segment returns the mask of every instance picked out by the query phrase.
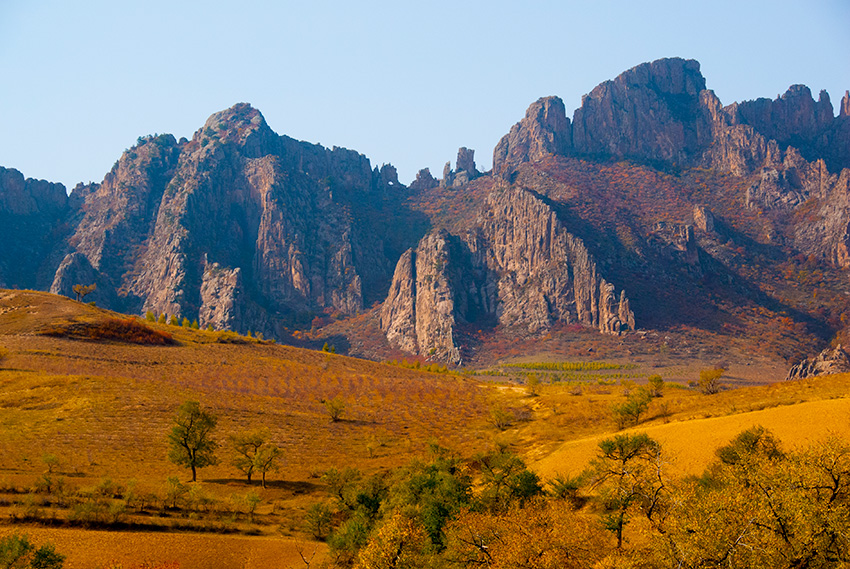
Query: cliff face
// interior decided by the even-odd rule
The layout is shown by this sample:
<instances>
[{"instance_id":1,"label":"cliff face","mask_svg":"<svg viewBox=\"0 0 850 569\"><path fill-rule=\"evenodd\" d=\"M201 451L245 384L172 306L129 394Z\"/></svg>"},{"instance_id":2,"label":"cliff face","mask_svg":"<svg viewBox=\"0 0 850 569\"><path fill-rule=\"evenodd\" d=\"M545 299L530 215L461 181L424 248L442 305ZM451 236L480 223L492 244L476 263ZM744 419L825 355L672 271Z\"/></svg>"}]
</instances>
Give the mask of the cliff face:
<instances>
[{"instance_id":1,"label":"cliff face","mask_svg":"<svg viewBox=\"0 0 850 569\"><path fill-rule=\"evenodd\" d=\"M602 83L584 97L581 107L575 111L573 122L573 147L578 153L594 155L611 155L681 163L708 144L712 135L711 123L701 103L701 94L705 89L705 80L699 72L699 62L675 58L660 60L640 65L622 74L613 80Z\"/></svg>"},{"instance_id":2,"label":"cliff face","mask_svg":"<svg viewBox=\"0 0 850 569\"><path fill-rule=\"evenodd\" d=\"M466 317L465 291L462 286L463 274L468 267L463 258L458 241L441 229L424 236L415 249L410 249L403 254L397 263L389 294L382 308L380 324L390 342L405 351L455 363L461 362L460 350L455 340L455 325Z\"/></svg>"},{"instance_id":3,"label":"cliff face","mask_svg":"<svg viewBox=\"0 0 850 569\"><path fill-rule=\"evenodd\" d=\"M611 334L636 327L632 305L649 321L660 296L672 301L663 317L689 310L706 287L738 287L741 296L758 296L724 266L751 249L765 255L759 264L801 256L839 268L850 268L850 106L850 92L842 98L837 118L826 92L815 100L806 86L793 85L782 97L724 105L708 88L696 61L674 58L639 65L592 89L570 120L559 97L539 98L494 148L492 177L477 170L472 150L460 147L454 168L448 162L439 181L423 168L407 190L390 164L373 169L368 159L355 151L303 143L273 132L258 111L243 103L213 115L189 141L166 135L143 138L122 156L100 184L80 185L67 197L61 185L24 179L19 172L0 168L0 233L0 285L45 288L71 296L73 284L97 284L90 301L128 312L153 312L199 319L201 325L279 335L284 326L306 327L315 315L352 316L381 301L380 324L390 343L407 352L459 363L468 330L503 328L520 335L536 335L559 323L573 323ZM751 234L743 235L722 219L737 209ZM689 322L694 323L717 306L707 299ZM628 283L632 301L611 283ZM673 291L687 281L688 293Z\"/></svg>"},{"instance_id":4,"label":"cliff face","mask_svg":"<svg viewBox=\"0 0 850 569\"><path fill-rule=\"evenodd\" d=\"M580 323L607 333L617 333L624 329L634 328L634 317L628 309L628 302L623 295L622 314L619 299L615 300L612 286L598 273L596 263L581 240L567 231L554 212L539 195L519 187L493 192L487 199L476 228L467 238L474 260L497 276L497 296L496 313L502 326L521 327L532 333L547 329L555 321Z\"/></svg>"},{"instance_id":5,"label":"cliff face","mask_svg":"<svg viewBox=\"0 0 850 569\"><path fill-rule=\"evenodd\" d=\"M635 327L635 320L624 292L616 294L614 286L599 275L596 263L580 238L569 233L543 197L522 188L502 186L488 196L474 225L461 239L439 229L426 235L415 249L408 250L398 262L389 294L381 311L381 326L391 343L403 350L458 363L461 359L461 346L457 341L457 324L487 321L495 317L501 326L528 334L536 334L548 329L556 322L577 323L613 334Z\"/></svg>"},{"instance_id":6,"label":"cliff face","mask_svg":"<svg viewBox=\"0 0 850 569\"><path fill-rule=\"evenodd\" d=\"M245 305L260 307L262 321L269 322L268 314L284 320L327 309L351 316L363 307L363 282L387 281L390 262L385 255L382 234L356 225L365 203L380 201L384 192L397 181L390 166L372 172L368 159L352 151L336 148L330 150L274 134L258 111L243 103L211 117L190 141L177 142L170 135L147 139L123 155L102 184L85 198L85 213L70 241L66 261L54 281L53 289L61 293L74 283L94 278L105 296L111 290L120 308L133 312L149 311L199 318L201 326L248 328Z\"/></svg>"},{"instance_id":7,"label":"cliff face","mask_svg":"<svg viewBox=\"0 0 850 569\"><path fill-rule=\"evenodd\" d=\"M52 253L56 242L67 236L67 232L63 224L71 209L64 185L26 178L17 170L0 167L0 239L3 245L0 249L0 287L48 288L55 261Z\"/></svg>"}]
</instances>

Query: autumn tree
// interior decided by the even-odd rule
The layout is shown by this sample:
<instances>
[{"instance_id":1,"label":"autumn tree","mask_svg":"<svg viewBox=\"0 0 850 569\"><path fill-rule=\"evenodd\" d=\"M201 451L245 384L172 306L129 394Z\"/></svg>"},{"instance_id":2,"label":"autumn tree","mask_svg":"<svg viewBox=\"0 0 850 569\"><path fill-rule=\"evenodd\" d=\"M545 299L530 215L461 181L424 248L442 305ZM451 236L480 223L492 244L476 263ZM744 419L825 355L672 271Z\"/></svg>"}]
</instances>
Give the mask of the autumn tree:
<instances>
[{"instance_id":1,"label":"autumn tree","mask_svg":"<svg viewBox=\"0 0 850 569\"><path fill-rule=\"evenodd\" d=\"M337 422L341 421L346 408L346 401L340 396L335 396L334 398L321 400L321 402L324 406L329 418L330 418L331 422Z\"/></svg>"},{"instance_id":2,"label":"autumn tree","mask_svg":"<svg viewBox=\"0 0 850 569\"><path fill-rule=\"evenodd\" d=\"M168 436L170 447L168 456L171 461L180 466L188 466L192 472L192 482L196 481L196 469L217 463L215 452L218 446L212 436L218 420L214 414L201 408L199 403L195 401L186 401L178 409L177 414L174 418L174 425Z\"/></svg>"},{"instance_id":3,"label":"autumn tree","mask_svg":"<svg viewBox=\"0 0 850 569\"><path fill-rule=\"evenodd\" d=\"M465 567L486 567L492 569L532 568L537 569L582 569L594 566L611 547L609 535L598 527L590 517L578 513L560 503L535 499L520 507L516 505L501 513L478 512L467 510L462 512L446 526L447 544L443 557L451 562L450 566Z\"/></svg>"},{"instance_id":4,"label":"autumn tree","mask_svg":"<svg viewBox=\"0 0 850 569\"><path fill-rule=\"evenodd\" d=\"M719 380L722 377L726 370L720 366L715 368L701 370L698 385L699 391L704 394L709 395L719 393L721 386Z\"/></svg>"},{"instance_id":5,"label":"autumn tree","mask_svg":"<svg viewBox=\"0 0 850 569\"><path fill-rule=\"evenodd\" d=\"M72 285L72 291L75 293L77 301L81 301L88 295L96 290L96 284L86 285L78 284Z\"/></svg>"},{"instance_id":6,"label":"autumn tree","mask_svg":"<svg viewBox=\"0 0 850 569\"><path fill-rule=\"evenodd\" d=\"M360 552L355 569L411 569L420 568L425 569L433 567L431 543L421 523L401 512L395 512L378 530L366 546Z\"/></svg>"},{"instance_id":7,"label":"autumn tree","mask_svg":"<svg viewBox=\"0 0 850 569\"><path fill-rule=\"evenodd\" d=\"M754 427L743 432L717 452L717 459L700 479L686 487L673 503L659 542L663 542L664 564L684 568L721 567L820 568L845 566L850 560L850 536L846 530L850 525L850 444L835 437L798 452L783 452L779 439L762 427Z\"/></svg>"}]
</instances>

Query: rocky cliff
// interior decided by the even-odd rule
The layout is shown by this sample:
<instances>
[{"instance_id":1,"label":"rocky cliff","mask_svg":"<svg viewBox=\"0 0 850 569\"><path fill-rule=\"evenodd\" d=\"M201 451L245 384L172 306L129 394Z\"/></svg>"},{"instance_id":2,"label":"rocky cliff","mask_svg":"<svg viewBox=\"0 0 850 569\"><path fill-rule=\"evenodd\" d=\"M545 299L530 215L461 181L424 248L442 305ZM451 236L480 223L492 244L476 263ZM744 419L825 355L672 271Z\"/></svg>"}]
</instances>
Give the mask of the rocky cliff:
<instances>
[{"instance_id":1,"label":"rocky cliff","mask_svg":"<svg viewBox=\"0 0 850 569\"><path fill-rule=\"evenodd\" d=\"M501 186L487 197L472 228L462 237L451 236L442 229L425 235L415 249L408 250L398 262L388 296L381 311L381 327L390 342L402 350L459 363L462 346L457 343L457 325L496 319L500 326L525 334L536 334L548 330L555 322L580 324L612 335L635 328L635 318L624 291L617 292L600 274L595 261L581 239L570 233L543 197L523 188Z\"/></svg>"},{"instance_id":2,"label":"rocky cliff","mask_svg":"<svg viewBox=\"0 0 850 569\"><path fill-rule=\"evenodd\" d=\"M256 109L242 103L212 116L191 139L178 142L168 135L146 138L122 156L101 184L85 196L84 214L68 244L67 254L54 280L53 291L64 292L76 282L96 281L102 300L130 312L150 312L199 318L201 326L255 328L258 320L267 324L266 333L275 334L273 322L294 321L325 309L352 316L362 309L364 301L363 283L380 283L388 280L392 260L386 257L384 234L357 223L370 207L377 207L399 185L393 166L372 170L367 158L355 152L339 148L328 149L276 135Z\"/></svg>"},{"instance_id":3,"label":"rocky cliff","mask_svg":"<svg viewBox=\"0 0 850 569\"><path fill-rule=\"evenodd\" d=\"M529 107L523 120L512 127L509 133L502 138L494 149L493 158L493 175L507 176L522 163L536 161L549 154L568 154L572 146L571 122L567 117L563 101L557 97L546 97L538 100Z\"/></svg>"},{"instance_id":4,"label":"rocky cliff","mask_svg":"<svg viewBox=\"0 0 850 569\"><path fill-rule=\"evenodd\" d=\"M0 287L48 288L55 262L54 245L68 235L65 222L72 210L63 185L24 177L22 173L12 169L0 168L0 239L3 245L0 249Z\"/></svg>"}]
</instances>

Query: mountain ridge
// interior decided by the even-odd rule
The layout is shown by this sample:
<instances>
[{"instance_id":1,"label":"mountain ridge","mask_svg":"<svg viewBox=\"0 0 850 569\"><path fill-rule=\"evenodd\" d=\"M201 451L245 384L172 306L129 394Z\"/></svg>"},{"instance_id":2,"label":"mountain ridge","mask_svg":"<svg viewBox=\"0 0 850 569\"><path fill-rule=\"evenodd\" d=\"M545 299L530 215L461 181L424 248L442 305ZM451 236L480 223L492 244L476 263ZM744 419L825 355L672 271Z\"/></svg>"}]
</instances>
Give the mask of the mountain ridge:
<instances>
[{"instance_id":1,"label":"mountain ridge","mask_svg":"<svg viewBox=\"0 0 850 569\"><path fill-rule=\"evenodd\" d=\"M16 221L9 236L10 251L29 251L19 275L13 275L11 255L0 259L0 276L6 285L39 288L71 296L73 284L96 284L95 301L126 312L180 315L220 329L253 330L286 340L295 328L318 330L329 322L354 317L383 302L378 325L393 347L425 357L460 363L472 339L466 330L511 330L522 337L544 334L557 324L576 323L615 335L648 324L665 328L678 325L670 309L660 318L651 315L657 302L701 310L737 329L751 329L754 317L737 314L732 304L752 305L809 330L793 352L809 351L843 328L842 273L850 264L850 92L843 97L836 117L826 92L815 101L807 87L794 84L782 97L723 105L707 87L697 61L672 58L641 64L592 89L569 119L559 97L541 97L495 146L492 172L478 172L471 149L460 148L455 171L449 162L439 182L423 169L408 189L399 182L393 165L372 168L368 158L354 151L309 144L273 132L259 111L244 102L212 115L189 141L168 135L145 137L122 155L100 184L79 185L63 200L54 186L28 181L11 169L1 171L0 214ZM762 278L753 269L767 263L820 274L822 281L805 292L830 299L808 302L772 269ZM33 199L12 198L28 186ZM725 331L709 322L704 329Z\"/></svg>"}]
</instances>

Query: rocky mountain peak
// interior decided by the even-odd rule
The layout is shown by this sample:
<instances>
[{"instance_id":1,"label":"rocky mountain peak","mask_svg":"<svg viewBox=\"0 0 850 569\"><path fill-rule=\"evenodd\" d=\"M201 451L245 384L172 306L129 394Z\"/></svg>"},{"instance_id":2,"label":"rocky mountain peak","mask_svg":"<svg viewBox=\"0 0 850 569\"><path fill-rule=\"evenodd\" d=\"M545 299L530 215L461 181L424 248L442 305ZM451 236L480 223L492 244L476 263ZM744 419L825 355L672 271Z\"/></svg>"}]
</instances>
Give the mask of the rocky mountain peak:
<instances>
[{"instance_id":1,"label":"rocky mountain peak","mask_svg":"<svg viewBox=\"0 0 850 569\"><path fill-rule=\"evenodd\" d=\"M844 117L850 117L850 90L847 90L841 101L840 112L839 116L843 118Z\"/></svg>"},{"instance_id":2,"label":"rocky mountain peak","mask_svg":"<svg viewBox=\"0 0 850 569\"><path fill-rule=\"evenodd\" d=\"M613 80L602 83L584 97L580 108L573 115L573 147L581 154L635 157L672 162L681 162L705 146L710 140L712 129L710 119L701 104L701 94L706 88L698 61L673 58L641 64L625 72Z\"/></svg>"},{"instance_id":3,"label":"rocky mountain peak","mask_svg":"<svg viewBox=\"0 0 850 569\"><path fill-rule=\"evenodd\" d=\"M196 133L194 139L202 141L206 137L225 143L231 143L242 148L243 155L250 158L257 158L274 151L278 137L269 127L260 111L254 108L249 103L238 103L228 109L212 114L205 123L203 128Z\"/></svg>"},{"instance_id":4,"label":"rocky mountain peak","mask_svg":"<svg viewBox=\"0 0 850 569\"><path fill-rule=\"evenodd\" d=\"M516 169L520 163L537 160L548 154L566 154L571 146L571 136L570 121L566 115L564 103L558 96L542 97L530 105L526 112L525 118L513 126L508 134L503 137L494 149L493 164L493 174L504 176Z\"/></svg>"}]
</instances>

